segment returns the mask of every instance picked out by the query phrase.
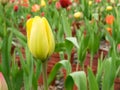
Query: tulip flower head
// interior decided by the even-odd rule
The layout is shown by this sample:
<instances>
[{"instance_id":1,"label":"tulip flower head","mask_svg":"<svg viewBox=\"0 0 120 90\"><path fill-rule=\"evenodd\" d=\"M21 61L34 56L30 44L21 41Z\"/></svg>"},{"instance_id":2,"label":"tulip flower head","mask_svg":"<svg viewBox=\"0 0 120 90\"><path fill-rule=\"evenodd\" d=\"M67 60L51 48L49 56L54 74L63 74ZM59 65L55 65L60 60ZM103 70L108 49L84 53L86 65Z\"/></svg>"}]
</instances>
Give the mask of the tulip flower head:
<instances>
[{"instance_id":1,"label":"tulip flower head","mask_svg":"<svg viewBox=\"0 0 120 90\"><path fill-rule=\"evenodd\" d=\"M43 0L41 0L41 2L40 6L42 7L46 6L46 2Z\"/></svg>"},{"instance_id":2,"label":"tulip flower head","mask_svg":"<svg viewBox=\"0 0 120 90\"><path fill-rule=\"evenodd\" d=\"M27 28L27 38L28 46L30 50L30 51L34 57L43 61L45 61L53 52L55 47L55 43L52 31L50 26L46 18L44 17L41 18L37 16L33 18L31 18L29 19L26 24Z\"/></svg>"},{"instance_id":3,"label":"tulip flower head","mask_svg":"<svg viewBox=\"0 0 120 90\"><path fill-rule=\"evenodd\" d=\"M88 2L89 6L91 6L93 2L91 1Z\"/></svg>"},{"instance_id":4,"label":"tulip flower head","mask_svg":"<svg viewBox=\"0 0 120 90\"><path fill-rule=\"evenodd\" d=\"M74 13L74 16L76 19L81 18L83 17L83 13L81 12L78 12Z\"/></svg>"},{"instance_id":5,"label":"tulip flower head","mask_svg":"<svg viewBox=\"0 0 120 90\"><path fill-rule=\"evenodd\" d=\"M96 3L100 3L102 1L100 0L95 0Z\"/></svg>"},{"instance_id":6,"label":"tulip flower head","mask_svg":"<svg viewBox=\"0 0 120 90\"><path fill-rule=\"evenodd\" d=\"M9 0L0 0L1 5L2 4L4 4L8 3Z\"/></svg>"},{"instance_id":7,"label":"tulip flower head","mask_svg":"<svg viewBox=\"0 0 120 90\"><path fill-rule=\"evenodd\" d=\"M105 20L107 24L111 25L112 23L113 25L114 17L113 15L109 15L107 16L106 16Z\"/></svg>"},{"instance_id":8,"label":"tulip flower head","mask_svg":"<svg viewBox=\"0 0 120 90\"><path fill-rule=\"evenodd\" d=\"M67 8L68 6L72 4L70 0L59 0L60 3L63 8Z\"/></svg>"},{"instance_id":9,"label":"tulip flower head","mask_svg":"<svg viewBox=\"0 0 120 90\"><path fill-rule=\"evenodd\" d=\"M19 6L18 5L14 5L13 9L14 9L15 12L17 12L19 8Z\"/></svg>"},{"instance_id":10,"label":"tulip flower head","mask_svg":"<svg viewBox=\"0 0 120 90\"><path fill-rule=\"evenodd\" d=\"M0 90L8 90L8 87L4 78L1 72L0 73Z\"/></svg>"},{"instance_id":11,"label":"tulip flower head","mask_svg":"<svg viewBox=\"0 0 120 90\"><path fill-rule=\"evenodd\" d=\"M120 52L120 42L117 46L117 50L119 54Z\"/></svg>"},{"instance_id":12,"label":"tulip flower head","mask_svg":"<svg viewBox=\"0 0 120 90\"><path fill-rule=\"evenodd\" d=\"M61 7L61 6L60 2L56 2L55 5L55 6L58 11Z\"/></svg>"},{"instance_id":13,"label":"tulip flower head","mask_svg":"<svg viewBox=\"0 0 120 90\"><path fill-rule=\"evenodd\" d=\"M114 8L111 6L107 6L106 9L108 11L110 11Z\"/></svg>"},{"instance_id":14,"label":"tulip flower head","mask_svg":"<svg viewBox=\"0 0 120 90\"><path fill-rule=\"evenodd\" d=\"M40 6L38 4L34 4L32 7L32 11L31 9L32 12L36 12L40 10Z\"/></svg>"},{"instance_id":15,"label":"tulip flower head","mask_svg":"<svg viewBox=\"0 0 120 90\"><path fill-rule=\"evenodd\" d=\"M110 35L112 35L112 28L108 27L107 30Z\"/></svg>"}]
</instances>

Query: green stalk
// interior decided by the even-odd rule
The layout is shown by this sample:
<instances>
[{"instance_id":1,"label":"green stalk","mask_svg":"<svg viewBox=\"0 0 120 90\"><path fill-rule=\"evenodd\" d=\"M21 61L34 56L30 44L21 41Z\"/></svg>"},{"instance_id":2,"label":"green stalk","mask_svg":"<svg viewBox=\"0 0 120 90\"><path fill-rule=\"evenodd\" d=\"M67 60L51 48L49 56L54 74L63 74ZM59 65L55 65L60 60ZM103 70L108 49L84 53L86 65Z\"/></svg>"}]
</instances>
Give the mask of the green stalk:
<instances>
[{"instance_id":1,"label":"green stalk","mask_svg":"<svg viewBox=\"0 0 120 90\"><path fill-rule=\"evenodd\" d=\"M47 76L47 59L46 61L42 63L42 67L43 79L44 90L48 90L48 89Z\"/></svg>"}]
</instances>

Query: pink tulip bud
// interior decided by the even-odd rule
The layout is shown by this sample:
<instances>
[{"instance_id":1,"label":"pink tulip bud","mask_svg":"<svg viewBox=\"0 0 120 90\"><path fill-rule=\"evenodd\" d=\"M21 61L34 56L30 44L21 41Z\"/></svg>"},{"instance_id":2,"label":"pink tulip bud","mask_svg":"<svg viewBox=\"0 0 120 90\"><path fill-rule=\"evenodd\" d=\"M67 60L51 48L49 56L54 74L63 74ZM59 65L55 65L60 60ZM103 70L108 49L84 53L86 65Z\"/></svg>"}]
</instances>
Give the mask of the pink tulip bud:
<instances>
[{"instance_id":1,"label":"pink tulip bud","mask_svg":"<svg viewBox=\"0 0 120 90\"><path fill-rule=\"evenodd\" d=\"M95 0L96 3L100 3L102 1L100 0Z\"/></svg>"},{"instance_id":2,"label":"pink tulip bud","mask_svg":"<svg viewBox=\"0 0 120 90\"><path fill-rule=\"evenodd\" d=\"M117 50L120 54L120 42L117 46Z\"/></svg>"},{"instance_id":3,"label":"pink tulip bud","mask_svg":"<svg viewBox=\"0 0 120 90\"><path fill-rule=\"evenodd\" d=\"M4 78L3 74L0 72L0 90L8 90L8 87Z\"/></svg>"},{"instance_id":4,"label":"pink tulip bud","mask_svg":"<svg viewBox=\"0 0 120 90\"><path fill-rule=\"evenodd\" d=\"M55 8L59 10L61 7L61 6L60 2L56 2L55 6L57 7Z\"/></svg>"}]
</instances>

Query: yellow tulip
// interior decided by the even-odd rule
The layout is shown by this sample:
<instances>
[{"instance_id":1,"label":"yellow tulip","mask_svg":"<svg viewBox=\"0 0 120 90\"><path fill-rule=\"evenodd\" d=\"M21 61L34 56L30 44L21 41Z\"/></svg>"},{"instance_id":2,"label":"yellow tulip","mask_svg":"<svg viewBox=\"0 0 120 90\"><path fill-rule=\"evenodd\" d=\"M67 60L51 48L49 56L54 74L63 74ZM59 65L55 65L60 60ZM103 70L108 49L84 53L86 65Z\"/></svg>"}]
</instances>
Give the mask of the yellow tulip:
<instances>
[{"instance_id":1,"label":"yellow tulip","mask_svg":"<svg viewBox=\"0 0 120 90\"><path fill-rule=\"evenodd\" d=\"M110 11L114 8L111 6L107 6L106 9L108 11Z\"/></svg>"},{"instance_id":2,"label":"yellow tulip","mask_svg":"<svg viewBox=\"0 0 120 90\"><path fill-rule=\"evenodd\" d=\"M74 12L74 16L77 20L77 18L82 18L83 17L83 13L81 12L76 12L75 14Z\"/></svg>"},{"instance_id":3,"label":"yellow tulip","mask_svg":"<svg viewBox=\"0 0 120 90\"><path fill-rule=\"evenodd\" d=\"M50 26L46 18L44 17L41 18L37 16L33 18L31 18L29 19L26 24L27 30L27 38L28 46L31 52L34 57L43 61L47 59L53 52L55 47L55 43L53 34Z\"/></svg>"},{"instance_id":4,"label":"yellow tulip","mask_svg":"<svg viewBox=\"0 0 120 90\"><path fill-rule=\"evenodd\" d=\"M93 2L91 1L88 2L89 6L91 6Z\"/></svg>"},{"instance_id":5,"label":"yellow tulip","mask_svg":"<svg viewBox=\"0 0 120 90\"><path fill-rule=\"evenodd\" d=\"M41 0L41 2L40 6L42 7L46 6L46 2L43 0Z\"/></svg>"}]
</instances>

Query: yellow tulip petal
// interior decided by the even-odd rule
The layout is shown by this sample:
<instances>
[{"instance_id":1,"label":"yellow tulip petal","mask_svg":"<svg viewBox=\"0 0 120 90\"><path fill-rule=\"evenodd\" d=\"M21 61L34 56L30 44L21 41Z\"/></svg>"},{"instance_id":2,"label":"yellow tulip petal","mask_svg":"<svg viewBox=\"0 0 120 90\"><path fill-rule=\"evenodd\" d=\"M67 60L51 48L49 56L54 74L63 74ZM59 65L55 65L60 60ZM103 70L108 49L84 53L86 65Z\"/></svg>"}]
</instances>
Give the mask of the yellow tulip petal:
<instances>
[{"instance_id":1,"label":"yellow tulip petal","mask_svg":"<svg viewBox=\"0 0 120 90\"><path fill-rule=\"evenodd\" d=\"M43 17L43 19L42 17L43 21L45 24L47 34L49 47L49 55L48 53L49 57L53 52L55 47L55 43L53 34L50 26L47 20L45 20L47 19Z\"/></svg>"},{"instance_id":2,"label":"yellow tulip petal","mask_svg":"<svg viewBox=\"0 0 120 90\"><path fill-rule=\"evenodd\" d=\"M33 22L30 38L30 50L34 57L38 58L42 60L46 59L46 58L48 54L49 47L48 43L47 34L45 28L46 30L45 25L44 23L43 23L41 18L35 17Z\"/></svg>"},{"instance_id":3,"label":"yellow tulip petal","mask_svg":"<svg viewBox=\"0 0 120 90\"><path fill-rule=\"evenodd\" d=\"M40 6L42 7L46 6L46 2L43 0L41 0L41 2Z\"/></svg>"},{"instance_id":4,"label":"yellow tulip petal","mask_svg":"<svg viewBox=\"0 0 120 90\"><path fill-rule=\"evenodd\" d=\"M26 24L27 32L27 40L28 46L29 48L29 43L31 30L33 19L34 18L30 18L27 22Z\"/></svg>"}]
</instances>

